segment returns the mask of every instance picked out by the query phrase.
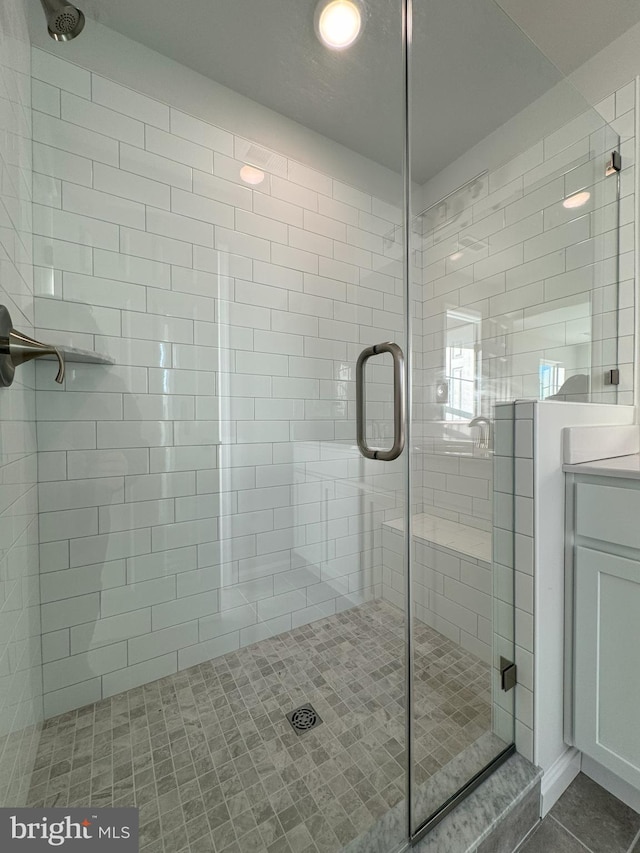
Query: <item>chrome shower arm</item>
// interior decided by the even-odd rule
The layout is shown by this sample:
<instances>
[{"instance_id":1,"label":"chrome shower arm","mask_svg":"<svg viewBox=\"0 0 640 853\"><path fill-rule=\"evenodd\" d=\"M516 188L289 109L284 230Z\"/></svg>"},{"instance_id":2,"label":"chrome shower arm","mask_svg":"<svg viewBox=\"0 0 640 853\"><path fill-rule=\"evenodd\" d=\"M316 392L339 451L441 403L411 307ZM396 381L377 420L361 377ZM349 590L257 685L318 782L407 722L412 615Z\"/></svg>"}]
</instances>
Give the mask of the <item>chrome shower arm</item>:
<instances>
[{"instance_id":1,"label":"chrome shower arm","mask_svg":"<svg viewBox=\"0 0 640 853\"><path fill-rule=\"evenodd\" d=\"M67 4L67 3L62 0L40 0L42 7L44 11L47 16L61 12Z\"/></svg>"}]
</instances>

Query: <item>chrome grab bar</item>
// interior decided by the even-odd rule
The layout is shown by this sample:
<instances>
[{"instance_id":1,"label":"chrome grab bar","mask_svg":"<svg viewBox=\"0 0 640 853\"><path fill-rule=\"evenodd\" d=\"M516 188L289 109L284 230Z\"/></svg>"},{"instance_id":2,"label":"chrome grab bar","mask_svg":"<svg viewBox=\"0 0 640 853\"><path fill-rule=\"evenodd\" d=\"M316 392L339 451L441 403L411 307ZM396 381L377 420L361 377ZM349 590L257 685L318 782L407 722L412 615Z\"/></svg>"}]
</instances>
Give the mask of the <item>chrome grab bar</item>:
<instances>
[{"instance_id":1,"label":"chrome grab bar","mask_svg":"<svg viewBox=\"0 0 640 853\"><path fill-rule=\"evenodd\" d=\"M405 366L404 355L401 348L395 343L386 342L366 348L362 351L357 361L356 370L356 402L357 442L360 452L365 458L383 461L390 461L398 458L404 449L405 441ZM365 382L365 366L370 357L386 352L393 356L394 398L394 442L390 450L373 450L368 447L366 440L366 405Z\"/></svg>"}]
</instances>

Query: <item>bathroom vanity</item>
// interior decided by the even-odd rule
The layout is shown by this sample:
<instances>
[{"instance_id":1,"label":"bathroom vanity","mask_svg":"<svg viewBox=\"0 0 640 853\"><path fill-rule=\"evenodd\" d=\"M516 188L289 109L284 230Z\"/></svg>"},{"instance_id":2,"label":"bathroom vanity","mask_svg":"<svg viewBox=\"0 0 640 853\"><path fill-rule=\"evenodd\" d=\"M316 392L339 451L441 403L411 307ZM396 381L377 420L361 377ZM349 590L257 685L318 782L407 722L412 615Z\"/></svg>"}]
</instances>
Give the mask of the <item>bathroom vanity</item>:
<instances>
[{"instance_id":1,"label":"bathroom vanity","mask_svg":"<svg viewBox=\"0 0 640 853\"><path fill-rule=\"evenodd\" d=\"M578 464L564 464L567 480L566 618L567 631L566 651L565 738L589 758L640 792L640 457L636 454Z\"/></svg>"}]
</instances>

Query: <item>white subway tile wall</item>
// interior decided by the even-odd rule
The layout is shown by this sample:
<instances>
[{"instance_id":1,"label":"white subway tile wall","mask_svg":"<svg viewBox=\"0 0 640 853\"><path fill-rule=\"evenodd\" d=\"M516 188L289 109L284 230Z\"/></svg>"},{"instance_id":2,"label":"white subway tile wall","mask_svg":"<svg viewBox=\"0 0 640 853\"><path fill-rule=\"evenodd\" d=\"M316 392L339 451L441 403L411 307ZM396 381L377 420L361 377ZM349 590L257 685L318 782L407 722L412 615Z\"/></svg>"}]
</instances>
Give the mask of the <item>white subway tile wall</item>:
<instances>
[{"instance_id":1,"label":"white subway tile wall","mask_svg":"<svg viewBox=\"0 0 640 853\"><path fill-rule=\"evenodd\" d=\"M633 375L632 341L634 316L634 130L635 80L616 93L609 129L594 110L585 113L497 170L486 173L422 215L424 287L424 396L425 449L440 445L443 439L465 435L452 424L442 426L443 419L455 420L455 414L436 402L435 387L446 379L455 386L444 359L447 348L481 343L481 404L477 413L491 417L494 402L523 398L536 399L554 392L561 383L576 373L587 374L593 402L615 402L617 390L605 384L606 371L618 365L621 375L616 397L620 403L632 403ZM448 495L444 507L437 491L433 496L434 512L472 514L483 527L489 517L468 499L478 496L465 492L467 500L454 507ZM618 176L605 177L605 166L614 147L621 149L623 169L620 175L619 260L618 267ZM567 209L562 202L572 194L586 191L591 195L581 207ZM476 340L470 341L469 326L476 328Z\"/></svg>"},{"instance_id":2,"label":"white subway tile wall","mask_svg":"<svg viewBox=\"0 0 640 853\"><path fill-rule=\"evenodd\" d=\"M515 509L508 515L496 516L494 536L499 537L511 537L509 549L502 552L504 578L509 580L509 602L515 602L515 618L505 619L502 624L511 626L510 643L515 642L515 662L518 668L518 683L515 689L515 733L517 749L533 762L534 750L534 691L533 672L534 650L534 560L535 543L534 534L534 432L535 426L534 403L518 401L512 406L500 406L503 415L513 417L510 423L514 437L513 476L510 493L504 495ZM497 608L504 597L501 586L497 586ZM494 665L499 665L497 656Z\"/></svg>"},{"instance_id":3,"label":"white subway tile wall","mask_svg":"<svg viewBox=\"0 0 640 853\"><path fill-rule=\"evenodd\" d=\"M528 758L533 756L533 621L533 412L530 405L518 404L517 428L514 440L514 404L500 402L522 397L537 398L540 393L540 364L544 362L563 368L567 377L576 372L589 373L593 401L611 400L615 396L604 385L605 368L620 365L619 402L630 402L633 385L632 348L623 342L616 362L616 309L622 332L633 329L633 196L634 140L628 136L633 126L634 82L620 91L612 127L622 136L620 299L617 303L616 228L616 178L605 178L604 165L617 140L590 111L492 173L487 173L424 213L417 226L415 268L423 267L422 301L423 337L414 336L414 434L421 448L422 470L414 477L414 494L422 503L421 515L414 518L413 566L414 615L486 660L494 659L494 732L509 741L515 728L518 747ZM401 608L405 602L401 533L392 521L383 527L383 597ZM482 376L471 396L471 410L463 414L448 350L482 352L481 364L474 357L473 374ZM513 696L499 690L500 656L514 657L514 595L516 604L516 662L522 670L514 711ZM472 528L493 532L493 565L474 558L457 546ZM418 531L424 519L442 518L458 532L446 548L438 539L437 526L424 539ZM489 444L494 446L494 456L473 444L481 433L470 430L468 420L479 413L490 419ZM562 207L565 196L587 187L592 195L588 205L576 212ZM437 403L436 386L447 381L449 401ZM493 613L486 607L493 589Z\"/></svg>"},{"instance_id":4,"label":"white subway tile wall","mask_svg":"<svg viewBox=\"0 0 640 853\"><path fill-rule=\"evenodd\" d=\"M254 144L36 49L34 53L34 118L36 326L43 337L101 351L116 359L116 367L70 365L65 389L52 388L50 365L37 365L38 427L42 485L41 570L56 579L43 584L45 668L46 714L55 714L384 593L382 523L402 516L401 466L366 462L355 451L354 364L361 347L389 338L404 344L400 208L270 151L264 182L252 189L242 183L238 171ZM597 399L611 398L603 384L604 368L616 364L613 183L599 169L612 139L589 117L575 121L464 191L452 222L425 213L418 225L422 245L413 258L415 436L413 513L428 513L486 533L492 529L492 501L507 511L489 455L472 453L469 431L444 430L434 391L444 372L443 354L465 325L482 323L485 415L497 400L539 395L540 360L590 374ZM620 96L616 126L623 135L620 330L621 403L632 393L633 147L629 134L632 98ZM468 646L486 658L491 641L483 560L466 569L442 584L436 611ZM368 409L374 442L387 443L392 431L390 365L381 362L368 370ZM588 185L593 199L578 217L561 207L563 197ZM515 516L526 527L526 494L522 494Z\"/></svg>"},{"instance_id":5,"label":"white subway tile wall","mask_svg":"<svg viewBox=\"0 0 640 853\"><path fill-rule=\"evenodd\" d=\"M501 691L500 657L514 661L514 647L527 623L531 631L530 648L533 652L533 634L532 607L523 621L524 612L513 610L521 603L516 601L515 565L519 563L518 538L515 532L515 465L518 460L514 460L517 403L496 403L495 410L495 428L493 494L495 509L493 521L492 549L493 553L492 571L493 607L493 656L492 667L493 689L493 722L495 734L510 739L516 731L518 749L529 759L533 761L532 731L527 732L531 737L522 738L522 731L518 729L518 717L521 712L520 701L522 694L522 684L517 684L516 693ZM530 564L531 578L533 574L533 560ZM533 470L529 486L533 487ZM528 726L532 730L533 725L531 720Z\"/></svg>"},{"instance_id":6,"label":"white subway tile wall","mask_svg":"<svg viewBox=\"0 0 640 853\"><path fill-rule=\"evenodd\" d=\"M2 424L0 535L0 741L0 806L20 806L25 804L35 759L42 717L42 683L38 563L37 468L35 417L35 377L33 365L19 367L12 388L0 388L0 420ZM31 217L31 61L26 19L26 3L21 0L6 0L0 9L0 269L0 302L9 308L15 327L31 334L34 322Z\"/></svg>"},{"instance_id":7,"label":"white subway tile wall","mask_svg":"<svg viewBox=\"0 0 640 853\"><path fill-rule=\"evenodd\" d=\"M414 517L412 553L414 615L417 620L428 625L489 664L492 658L492 569L490 559L490 534L453 522L449 523L447 536L442 536L438 518L421 514ZM405 605L404 539L401 525L397 521L383 524L382 541L383 580L382 593L384 598L403 610Z\"/></svg>"},{"instance_id":8,"label":"white subway tile wall","mask_svg":"<svg viewBox=\"0 0 640 853\"><path fill-rule=\"evenodd\" d=\"M513 656L513 607L516 602L516 663L522 670L514 711L512 698L495 689L494 730L508 739L515 723L517 748L525 755L533 757L533 412L529 404L512 405L500 403L521 397L535 399L541 395L541 365L563 370L559 384L574 373L588 374L592 401L633 403L634 256L635 80L617 92L609 119L621 143L592 111L575 120L500 169L484 175L423 214L423 338L418 344L414 390L416 422L413 429L423 450L423 473L420 489L424 513L493 532L493 623L494 681L498 684L500 655ZM434 568L433 558L422 560L414 553L416 614L452 638L469 638L464 627L479 624L482 603L478 589L447 602L446 578ZM455 347L482 351L480 405L465 416L481 414L493 421L494 464L474 448L467 423L455 423L460 402L452 367ZM404 599L393 548L394 533L383 533L383 596L401 605ZM618 219L616 177L606 177L604 168L612 148L619 147L623 156ZM561 204L567 196L586 189L592 195L585 206L571 211ZM616 390L604 384L607 369L620 367L620 384ZM437 402L436 387L446 380L450 397L445 405ZM455 577L463 554L452 553ZM441 603L440 613L433 613L435 601ZM616 242L619 221L620 249Z\"/></svg>"},{"instance_id":9,"label":"white subway tile wall","mask_svg":"<svg viewBox=\"0 0 640 853\"><path fill-rule=\"evenodd\" d=\"M382 522L403 512L401 463L366 462L355 449L355 361L362 347L387 339L402 341L403 294L399 208L273 153L263 182L251 190L238 176L248 142L34 48L35 170L40 187L34 225L37 272L37 331L44 339L94 349L115 358L116 366L69 365L64 389L53 386L51 364L37 365L41 490L41 540L45 713L52 716L379 596L382 588ZM381 361L367 372L371 441L387 444L392 432L391 366Z\"/></svg>"},{"instance_id":10,"label":"white subway tile wall","mask_svg":"<svg viewBox=\"0 0 640 853\"><path fill-rule=\"evenodd\" d=\"M491 532L494 516L508 509L501 495L512 488L504 461L494 460L504 476L501 483L493 484L495 466L488 454L472 446L481 433L468 427L468 418L481 414L493 421L495 403L520 398L537 399L541 393L541 364L559 384L574 373L588 374L593 402L615 401L617 391L604 383L607 369L620 367L619 403L633 402L634 254L633 250L635 145L634 132L635 80L617 92L610 110L600 109L619 136L624 168L620 176L620 255L617 261L617 177L605 177L605 164L618 139L591 110L498 169L485 174L421 214L416 236L416 267L423 266L422 337L414 336L414 433L422 451L422 477L417 475L414 493L422 502L422 512ZM453 361L455 349L481 351L481 363L474 362L476 383L466 415L456 410L460 405ZM571 210L561 204L569 194L587 189L592 195L585 207ZM450 398L445 405L439 402L435 390L446 381ZM526 500L530 495L519 496L515 512L523 525ZM397 592L385 583L383 595L391 600ZM495 420L495 435L505 425Z\"/></svg>"}]
</instances>

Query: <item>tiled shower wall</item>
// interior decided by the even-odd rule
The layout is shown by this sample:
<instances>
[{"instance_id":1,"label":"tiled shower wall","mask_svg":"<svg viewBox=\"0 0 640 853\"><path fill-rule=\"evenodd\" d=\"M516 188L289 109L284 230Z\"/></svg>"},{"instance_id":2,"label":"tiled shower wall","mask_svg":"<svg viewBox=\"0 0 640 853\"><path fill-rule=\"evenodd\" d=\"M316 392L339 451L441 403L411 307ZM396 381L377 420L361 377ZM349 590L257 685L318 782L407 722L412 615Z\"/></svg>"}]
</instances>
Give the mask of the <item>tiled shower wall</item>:
<instances>
[{"instance_id":1,"label":"tiled shower wall","mask_svg":"<svg viewBox=\"0 0 640 853\"><path fill-rule=\"evenodd\" d=\"M54 714L358 602L380 591L380 521L400 514L400 468L367 465L353 449L353 365L361 346L400 335L402 316L397 207L37 50L34 82L38 323L41 336L108 353L117 367L72 366L64 393L52 386L51 365L38 364L42 519L47 712ZM506 211L524 202L525 182L537 202L553 164L530 160L551 151L547 140L489 177L471 224L503 221L502 230L459 245L487 254L459 270L448 269L449 257L423 258L426 278L441 266L439 305L464 306L512 323L509 342L535 340L540 328L527 329L528 308L495 303L547 285L547 279L510 288L507 279L514 269L484 269L492 263L514 263L512 240L522 225L504 228ZM486 529L491 525L491 461L426 452L423 490L413 493L418 508ZM431 294L415 327L416 381L424 341L425 400L416 392L418 417L434 418L429 375L441 368L442 328ZM632 267L629 246L633 197L632 100L626 88L611 98L623 142L622 278ZM621 399L630 393L632 288L626 279L621 286ZM368 396L378 438L390 433L388 371L374 368ZM242 161L257 158L265 165L266 181L253 191L237 179ZM597 322L610 346L612 284L603 288ZM563 145L575 127L556 136L561 158L569 156ZM551 237L542 233L520 238L523 261L530 240ZM585 259L595 250L592 238L578 243ZM478 301L476 288L489 282L495 290ZM526 178L538 168L541 187ZM421 449L432 451L427 427ZM553 307L570 310L570 296ZM546 224L542 207L531 215ZM467 234L458 221L455 240ZM591 212L589 228L600 226Z\"/></svg>"},{"instance_id":2,"label":"tiled shower wall","mask_svg":"<svg viewBox=\"0 0 640 853\"><path fill-rule=\"evenodd\" d=\"M534 640L534 403L520 401L515 403L500 403L495 406L496 426L496 440L494 464L493 593L494 634L493 667L494 693L494 722L497 733L515 731L515 741L519 752L530 760L534 760L533 660ZM513 693L500 690L500 655L514 660L518 668L518 682Z\"/></svg>"},{"instance_id":3,"label":"tiled shower wall","mask_svg":"<svg viewBox=\"0 0 640 853\"><path fill-rule=\"evenodd\" d=\"M495 405L519 397L539 397L538 365L542 358L591 373L593 401L633 402L635 161L635 80L598 104L598 111L620 137L623 169L620 175L619 264L615 208L616 178L605 178L603 172L613 134L601 131L601 119L589 112L497 170L485 174L422 215L424 290L421 374L415 373L417 422L415 426L423 452L423 509L427 513L484 529L494 528L493 584L494 678L497 682L499 653L509 655L513 638L514 578L516 611L516 660L520 671L515 706L516 741L520 752L533 759L533 530L531 526L533 409L530 403ZM478 412L492 419L495 438L493 461L480 458L467 424L444 423L444 407L435 403L435 385L444 379L446 331L477 319L483 353L485 382ZM514 722L513 698L496 690L495 730L506 737ZM593 196L583 215L570 221L561 199L586 185ZM604 369L618 364L622 379L616 394L603 385ZM513 446L514 412L518 411L518 437ZM514 500L518 529L514 554Z\"/></svg>"},{"instance_id":4,"label":"tiled shower wall","mask_svg":"<svg viewBox=\"0 0 640 853\"><path fill-rule=\"evenodd\" d=\"M599 114L591 110L531 147L500 168L482 175L422 214L424 297L423 307L422 442L424 450L424 511L489 530L492 524L492 462L473 457L471 432L466 423L444 422L444 406L436 403L435 386L445 378L445 347L462 330L475 322L482 355L482 384L476 413L492 419L495 402L539 398L539 367L541 360L562 365L568 377L576 372L590 374L593 402L616 401L615 389L604 384L605 371L617 364L622 372L617 401L631 404L633 395L635 80L598 105ZM620 135L623 170L620 175L619 246L618 241L617 176L605 177L604 166L612 147L617 144L615 133ZM576 210L565 210L561 200L584 187L591 191L590 203ZM616 133L602 127L602 115Z\"/></svg>"},{"instance_id":5,"label":"tiled shower wall","mask_svg":"<svg viewBox=\"0 0 640 853\"><path fill-rule=\"evenodd\" d=\"M19 806L25 802L37 746L42 715L42 672L41 668L38 557L37 485L34 371L32 365L20 367L12 387L0 389L0 421L2 425L0 468L2 502L0 514L0 805ZM6 0L0 6L0 302L8 308L16 327L28 333L33 330L33 305L31 251L31 168L30 53L23 0Z\"/></svg>"},{"instance_id":6,"label":"tiled shower wall","mask_svg":"<svg viewBox=\"0 0 640 853\"><path fill-rule=\"evenodd\" d=\"M515 714L515 740L518 751L543 769L546 775L542 785L543 799L559 795L557 772L569 749L564 740L564 562L565 558L564 477L562 470L562 435L566 427L629 423L634 415L632 407L597 404L568 405L554 401L535 402L518 401L496 405L496 426L494 542L494 680L498 680L499 656L514 652L518 675L516 689L512 693L494 692L497 705L496 721L499 727L509 722L509 716Z\"/></svg>"},{"instance_id":7,"label":"tiled shower wall","mask_svg":"<svg viewBox=\"0 0 640 853\"><path fill-rule=\"evenodd\" d=\"M41 338L101 352L115 359L115 366L69 365L64 389L54 386L51 362L37 365L45 711L50 715L97 700L374 597L381 585L381 521L401 513L402 479L399 463L365 462L355 447L354 364L361 347L400 336L403 325L402 271L399 208L46 53L34 49L34 246L36 270L36 324ZM368 410L377 440L384 442L391 425L390 367L377 365L368 374ZM246 160L264 168L265 180L253 188L241 182L238 171Z\"/></svg>"}]
</instances>

